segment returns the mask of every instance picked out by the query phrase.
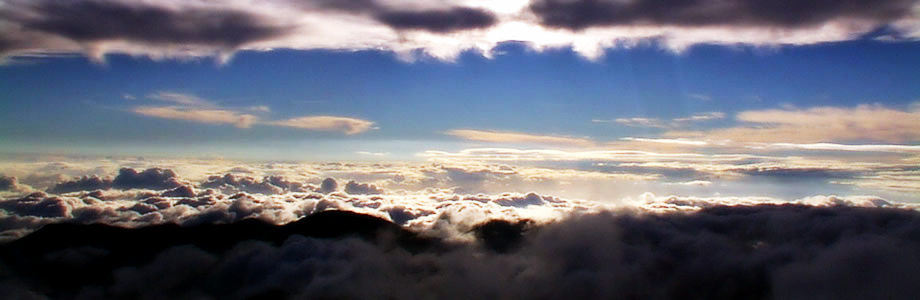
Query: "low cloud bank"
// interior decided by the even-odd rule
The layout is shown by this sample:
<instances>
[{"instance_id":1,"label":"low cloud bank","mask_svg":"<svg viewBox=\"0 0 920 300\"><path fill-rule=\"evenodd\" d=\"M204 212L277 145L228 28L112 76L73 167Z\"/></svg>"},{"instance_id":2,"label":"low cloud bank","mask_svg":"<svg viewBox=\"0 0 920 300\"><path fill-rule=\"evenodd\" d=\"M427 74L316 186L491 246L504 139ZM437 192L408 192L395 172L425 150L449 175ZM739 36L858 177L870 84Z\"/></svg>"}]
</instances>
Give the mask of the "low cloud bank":
<instances>
[{"instance_id":1,"label":"low cloud bank","mask_svg":"<svg viewBox=\"0 0 920 300\"><path fill-rule=\"evenodd\" d=\"M165 226L136 229L78 225L53 225L28 237L0 247L8 272L0 275L0 288L5 294L26 297L129 297L178 298L199 297L234 298L266 297L277 298L519 298L766 299L826 298L831 299L910 299L920 291L914 281L920 269L920 212L901 209L789 204L760 204L736 206L715 205L692 212L645 213L625 210L588 213L545 224L528 221L483 221L467 229L473 240L455 241L429 237L423 232L406 231L382 218L344 213L319 213L282 227L253 221L225 225Z\"/></svg>"}]
</instances>

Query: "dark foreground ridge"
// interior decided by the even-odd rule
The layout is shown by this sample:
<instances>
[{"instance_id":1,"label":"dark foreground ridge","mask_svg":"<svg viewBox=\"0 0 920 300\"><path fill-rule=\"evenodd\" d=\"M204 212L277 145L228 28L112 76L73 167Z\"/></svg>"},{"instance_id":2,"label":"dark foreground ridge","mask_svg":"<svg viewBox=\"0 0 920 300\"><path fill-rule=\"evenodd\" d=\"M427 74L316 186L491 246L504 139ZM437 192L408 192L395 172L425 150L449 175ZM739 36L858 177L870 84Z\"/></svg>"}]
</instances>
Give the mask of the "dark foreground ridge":
<instances>
[{"instance_id":1,"label":"dark foreground ridge","mask_svg":"<svg viewBox=\"0 0 920 300\"><path fill-rule=\"evenodd\" d=\"M189 226L166 224L135 228L128 228L99 224L82 224L68 223L50 224L22 238L0 246L0 268L9 268L10 275L24 279L52 295L65 295L91 284L109 284L113 281L112 271L120 267L148 263L164 250L181 246L191 246L210 253L223 253L246 241L259 241L278 246L293 236L328 239L356 238L390 247L396 247L415 252L431 248L436 244L436 240L423 238L387 220L364 214L335 210L316 213L294 222L279 226L255 219L248 219L228 224L204 224Z\"/></svg>"},{"instance_id":2,"label":"dark foreground ridge","mask_svg":"<svg viewBox=\"0 0 920 300\"><path fill-rule=\"evenodd\" d=\"M838 206L760 205L710 207L691 213L636 214L625 212L608 212L578 216L539 227L528 221L491 221L468 229L475 243L452 243L422 236L448 236L436 226L429 233L415 233L381 218L340 211L321 212L280 227L249 219L234 224L189 226L163 225L132 229L98 225L61 224L48 226L14 242L0 246L0 295L7 299L54 298L110 299L115 298L176 299L322 298L351 299L819 299L916 299L920 288L920 213L912 210Z\"/></svg>"}]
</instances>

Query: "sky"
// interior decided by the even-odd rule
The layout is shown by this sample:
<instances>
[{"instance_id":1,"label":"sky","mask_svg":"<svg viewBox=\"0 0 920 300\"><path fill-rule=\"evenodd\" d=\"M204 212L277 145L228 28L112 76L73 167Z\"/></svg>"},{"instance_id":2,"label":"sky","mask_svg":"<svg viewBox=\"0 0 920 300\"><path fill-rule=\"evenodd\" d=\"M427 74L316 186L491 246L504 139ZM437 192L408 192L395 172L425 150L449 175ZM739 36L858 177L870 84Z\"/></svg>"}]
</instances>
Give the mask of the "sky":
<instances>
[{"instance_id":1,"label":"sky","mask_svg":"<svg viewBox=\"0 0 920 300\"><path fill-rule=\"evenodd\" d=\"M138 1L2 1L0 96L0 149L12 164L30 155L132 158L202 158L253 161L492 164L600 173L620 178L637 178L632 188L610 195L572 188L562 193L575 198L607 201L643 192L703 196L765 196L796 199L821 194L870 195L903 201L915 199L920 189L917 165L920 158L920 78L915 70L920 61L920 29L915 1L846 1L813 5L746 0L702 10L675 1L669 9L637 2L595 1L434 1L411 4L395 0L317 1L224 1ZM506 191L529 192L531 186L508 186Z\"/></svg>"},{"instance_id":2,"label":"sky","mask_svg":"<svg viewBox=\"0 0 920 300\"><path fill-rule=\"evenodd\" d=\"M201 297L240 298L278 293L295 298L443 298L466 294L467 298L558 298L579 290L584 298L794 298L799 297L916 299L915 271L920 269L920 228L920 4L917 0L835 1L757 0L142 0L0 0L0 265L12 267L0 274L0 294L37 298ZM430 248L417 249L379 236L341 237L328 226L306 233L297 231L316 219L351 224L364 217L395 235L428 240ZM218 233L200 242L201 227ZM60 272L44 272L31 266L62 267ZM226 274L262 274L246 281ZM147 246L130 246L121 238L133 238ZM171 272L177 265L188 266L189 272ZM256 237L236 233L271 232Z\"/></svg>"}]
</instances>

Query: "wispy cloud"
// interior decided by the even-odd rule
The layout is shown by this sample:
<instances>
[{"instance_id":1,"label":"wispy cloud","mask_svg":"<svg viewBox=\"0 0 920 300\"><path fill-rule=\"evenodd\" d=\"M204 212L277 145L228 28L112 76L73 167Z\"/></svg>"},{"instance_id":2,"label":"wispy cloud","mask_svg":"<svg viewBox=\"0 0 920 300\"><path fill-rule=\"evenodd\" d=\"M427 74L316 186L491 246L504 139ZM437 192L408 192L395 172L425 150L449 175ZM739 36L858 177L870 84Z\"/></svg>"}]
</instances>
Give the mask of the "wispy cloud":
<instances>
[{"instance_id":1,"label":"wispy cloud","mask_svg":"<svg viewBox=\"0 0 920 300\"><path fill-rule=\"evenodd\" d=\"M508 144L544 144L566 146L592 146L596 143L590 139L584 138L545 135L538 135L525 133L502 131L474 130L467 129L448 130L447 134L464 139L473 141Z\"/></svg>"},{"instance_id":2,"label":"wispy cloud","mask_svg":"<svg viewBox=\"0 0 920 300\"><path fill-rule=\"evenodd\" d=\"M898 145L876 144L853 145L847 144L821 143L804 144L784 143L773 143L760 146L749 146L749 148L758 149L787 149L810 150L839 151L866 152L882 152L905 153L920 153L920 145Z\"/></svg>"},{"instance_id":3,"label":"wispy cloud","mask_svg":"<svg viewBox=\"0 0 920 300\"><path fill-rule=\"evenodd\" d=\"M209 100L197 96L193 94L182 93L163 91L159 91L150 95L146 96L151 99L169 102L179 105L194 107L217 107L217 104Z\"/></svg>"},{"instance_id":4,"label":"wispy cloud","mask_svg":"<svg viewBox=\"0 0 920 300\"><path fill-rule=\"evenodd\" d=\"M707 113L700 114L689 116L691 117L677 118L673 119L674 122L692 122L705 121L721 119L725 118L725 114L720 112L709 112Z\"/></svg>"},{"instance_id":5,"label":"wispy cloud","mask_svg":"<svg viewBox=\"0 0 920 300\"><path fill-rule=\"evenodd\" d=\"M712 100L712 97L708 95L704 94L696 93L689 93L691 94L687 94L687 97L701 101L708 101Z\"/></svg>"},{"instance_id":6,"label":"wispy cloud","mask_svg":"<svg viewBox=\"0 0 920 300\"><path fill-rule=\"evenodd\" d=\"M268 122L264 123L270 125L322 131L327 131L342 132L348 135L358 134L373 129L374 123L369 121L354 118L330 116L308 116L304 117L299 117L283 120Z\"/></svg>"},{"instance_id":7,"label":"wispy cloud","mask_svg":"<svg viewBox=\"0 0 920 300\"><path fill-rule=\"evenodd\" d=\"M241 128L248 128L255 125L279 126L318 131L342 132L347 135L363 133L373 128L374 123L370 121L354 118L334 116L304 116L281 120L265 120L252 113L267 114L272 111L268 106L260 105L234 109L219 106L216 102L190 94L171 92L158 92L147 96L151 99L175 103L169 106L135 106L131 111L137 114L150 117L179 120L210 124L229 124Z\"/></svg>"},{"instance_id":8,"label":"wispy cloud","mask_svg":"<svg viewBox=\"0 0 920 300\"><path fill-rule=\"evenodd\" d=\"M188 121L211 124L231 124L240 128L248 128L258 121L258 117L253 115L240 113L235 111L216 109L204 109L184 108L169 106L165 107L145 106L139 106L132 109L133 112L144 116L168 119L184 120Z\"/></svg>"},{"instance_id":9,"label":"wispy cloud","mask_svg":"<svg viewBox=\"0 0 920 300\"><path fill-rule=\"evenodd\" d=\"M389 152L379 152L361 151L357 151L356 154L370 156L386 156L390 154Z\"/></svg>"},{"instance_id":10,"label":"wispy cloud","mask_svg":"<svg viewBox=\"0 0 920 300\"><path fill-rule=\"evenodd\" d=\"M593 119L592 122L597 123L613 123L629 127L650 128L671 129L684 127L690 125L690 123L716 120L725 118L725 114L721 112L706 112L685 117L670 119L672 120L664 120L656 118L637 117L625 118L619 118L611 120L597 119Z\"/></svg>"},{"instance_id":11,"label":"wispy cloud","mask_svg":"<svg viewBox=\"0 0 920 300\"><path fill-rule=\"evenodd\" d=\"M706 146L710 144L706 141L702 141L683 139L663 139L647 138L643 138L625 137L620 140L628 141L641 142L654 143L669 144L673 144L691 146Z\"/></svg>"},{"instance_id":12,"label":"wispy cloud","mask_svg":"<svg viewBox=\"0 0 920 300\"><path fill-rule=\"evenodd\" d=\"M701 138L719 140L729 140L737 142L772 143L818 143L861 142L868 141L890 143L907 143L920 141L920 111L912 110L900 110L879 105L861 105L854 107L818 107L806 109L778 109L745 111L737 114L737 121L747 123L741 126L715 129L707 131L682 131L676 130L664 133L665 137Z\"/></svg>"}]
</instances>

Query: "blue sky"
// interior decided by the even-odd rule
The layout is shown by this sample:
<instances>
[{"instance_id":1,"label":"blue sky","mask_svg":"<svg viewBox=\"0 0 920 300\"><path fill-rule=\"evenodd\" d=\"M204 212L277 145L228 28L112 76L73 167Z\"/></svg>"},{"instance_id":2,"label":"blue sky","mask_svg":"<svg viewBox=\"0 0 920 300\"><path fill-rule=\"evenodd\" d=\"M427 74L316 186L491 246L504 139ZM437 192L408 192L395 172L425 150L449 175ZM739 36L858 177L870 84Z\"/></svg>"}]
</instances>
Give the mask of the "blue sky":
<instances>
[{"instance_id":1,"label":"blue sky","mask_svg":"<svg viewBox=\"0 0 920 300\"><path fill-rule=\"evenodd\" d=\"M33 59L0 67L0 84L3 90L2 131L6 152L31 143L57 150L90 145L118 153L121 146L162 148L163 143L202 147L219 152L222 144L257 142L268 147L301 143L356 147L353 151L376 151L361 146L416 152L427 150L426 142L456 147L457 138L443 133L460 128L507 131L611 140L626 137L655 135L660 130L591 121L633 117L671 119L718 111L730 116L738 111L787 107L852 106L875 103L901 109L920 98L919 76L915 69L920 60L920 43L861 40L808 46L765 48L735 46L699 45L679 54L651 45L609 50L598 61L590 61L566 48L535 52L518 43L502 43L493 59L470 52L451 62L429 59L413 62L399 61L392 53L377 51L301 51L241 52L223 66L209 59L157 61L142 57L111 55L101 64L79 57ZM358 135L259 126L247 128L141 116L131 112L132 107L158 103L149 96L163 91L197 96L225 107L267 106L271 117L278 119L306 115L331 115L353 117L374 122L376 128ZM386 141L419 141L419 149L387 145ZM310 160L314 147L303 147L294 158ZM729 117L699 126L727 126L734 122Z\"/></svg>"}]
</instances>

